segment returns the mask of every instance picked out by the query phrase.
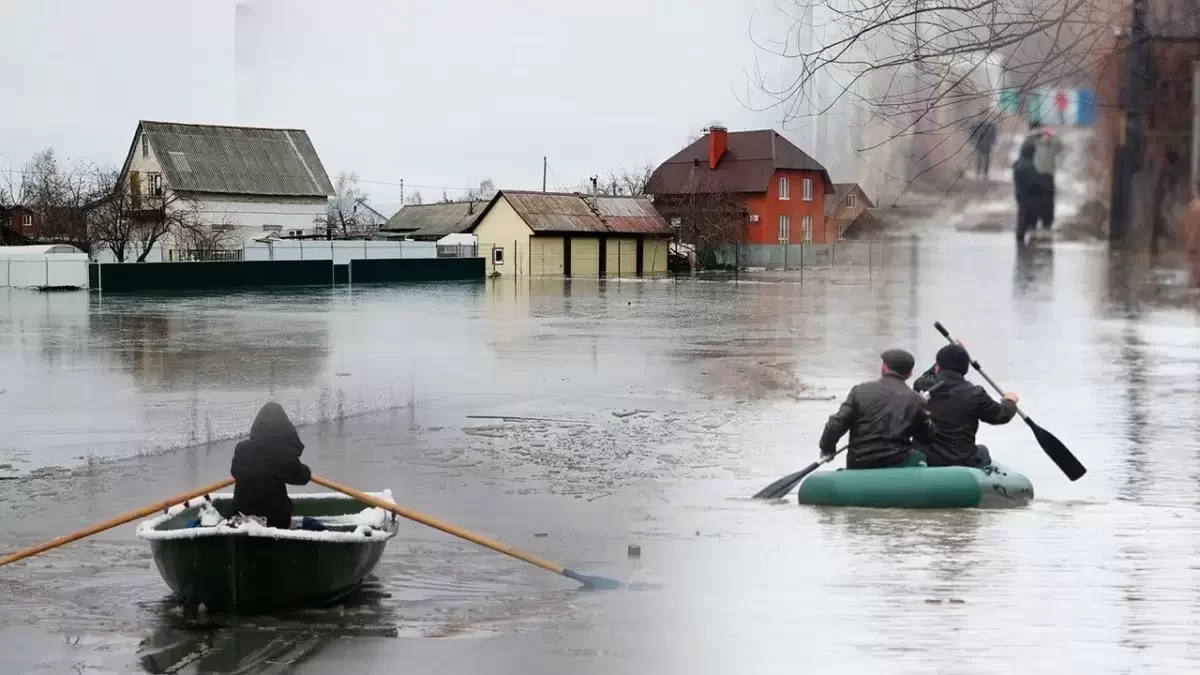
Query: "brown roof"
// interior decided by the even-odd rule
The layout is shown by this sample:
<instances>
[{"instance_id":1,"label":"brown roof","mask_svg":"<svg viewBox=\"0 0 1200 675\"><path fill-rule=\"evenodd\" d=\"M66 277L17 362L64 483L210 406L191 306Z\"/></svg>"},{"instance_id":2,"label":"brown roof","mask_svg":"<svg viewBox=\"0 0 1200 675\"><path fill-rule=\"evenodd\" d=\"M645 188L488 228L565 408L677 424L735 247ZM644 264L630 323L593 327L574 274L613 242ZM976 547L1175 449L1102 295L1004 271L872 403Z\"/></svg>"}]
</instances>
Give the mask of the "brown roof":
<instances>
[{"instance_id":1,"label":"brown roof","mask_svg":"<svg viewBox=\"0 0 1200 675\"><path fill-rule=\"evenodd\" d=\"M682 194L706 189L707 185L732 193L765 193L776 170L812 171L821 173L826 195L833 192L833 184L825 167L777 132L769 130L728 132L726 150L721 157L715 170L708 170L708 135L703 136L667 160L653 172L646 191L652 194Z\"/></svg>"},{"instance_id":2,"label":"brown roof","mask_svg":"<svg viewBox=\"0 0 1200 675\"><path fill-rule=\"evenodd\" d=\"M556 193L506 190L498 192L476 221L476 226L500 199L505 199L527 225L536 233L611 234L644 234L669 237L674 232L646 197L591 197L578 193Z\"/></svg>"},{"instance_id":3,"label":"brown roof","mask_svg":"<svg viewBox=\"0 0 1200 675\"><path fill-rule=\"evenodd\" d=\"M466 232L475 224L485 208L486 204L478 201L463 201L457 202L414 205L406 205L390 218L381 231L401 232L421 236L443 236L448 234Z\"/></svg>"},{"instance_id":4,"label":"brown roof","mask_svg":"<svg viewBox=\"0 0 1200 675\"><path fill-rule=\"evenodd\" d=\"M824 215L829 216L842 202L848 193L856 187L858 187L858 183L834 183L834 192L832 198L826 199L824 203ZM859 188L866 203L866 208L873 208L875 204L864 194L866 193Z\"/></svg>"}]
</instances>

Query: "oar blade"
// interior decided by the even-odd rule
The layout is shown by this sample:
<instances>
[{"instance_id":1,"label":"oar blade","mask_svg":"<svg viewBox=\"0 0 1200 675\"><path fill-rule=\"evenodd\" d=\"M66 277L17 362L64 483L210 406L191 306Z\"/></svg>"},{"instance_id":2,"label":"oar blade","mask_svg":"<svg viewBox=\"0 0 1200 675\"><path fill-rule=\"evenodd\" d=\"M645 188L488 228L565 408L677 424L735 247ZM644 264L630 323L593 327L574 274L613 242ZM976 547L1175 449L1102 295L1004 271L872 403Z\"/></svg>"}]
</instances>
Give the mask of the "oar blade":
<instances>
[{"instance_id":1,"label":"oar blade","mask_svg":"<svg viewBox=\"0 0 1200 675\"><path fill-rule=\"evenodd\" d=\"M786 494L796 482L798 479L803 477L803 472L796 472L776 480L761 490L752 497L755 499L776 499L782 494Z\"/></svg>"},{"instance_id":2,"label":"oar blade","mask_svg":"<svg viewBox=\"0 0 1200 675\"><path fill-rule=\"evenodd\" d=\"M570 569L564 568L562 572L563 576L582 583L585 587L600 590L613 590L623 588L622 582L602 576L584 574Z\"/></svg>"},{"instance_id":3,"label":"oar blade","mask_svg":"<svg viewBox=\"0 0 1200 675\"><path fill-rule=\"evenodd\" d=\"M1046 454L1063 472L1072 483L1085 475L1087 470L1082 464L1058 438L1038 425L1030 418L1025 419L1034 434L1035 438Z\"/></svg>"}]
</instances>

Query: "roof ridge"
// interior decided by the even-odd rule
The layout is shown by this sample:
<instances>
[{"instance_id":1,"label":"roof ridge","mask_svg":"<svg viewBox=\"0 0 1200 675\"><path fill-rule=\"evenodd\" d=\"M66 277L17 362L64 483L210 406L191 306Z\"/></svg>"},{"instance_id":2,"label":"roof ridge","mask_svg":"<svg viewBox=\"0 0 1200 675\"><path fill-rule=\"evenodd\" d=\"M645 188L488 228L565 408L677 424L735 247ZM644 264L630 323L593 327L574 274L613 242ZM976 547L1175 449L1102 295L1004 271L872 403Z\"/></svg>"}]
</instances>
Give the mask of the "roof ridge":
<instances>
[{"instance_id":1,"label":"roof ridge","mask_svg":"<svg viewBox=\"0 0 1200 675\"><path fill-rule=\"evenodd\" d=\"M139 125L146 124L160 125L183 126L202 128L215 128L249 130L255 130L308 133L305 129L289 127L273 127L242 125L190 123L186 122L176 122L156 120L139 120Z\"/></svg>"}]
</instances>

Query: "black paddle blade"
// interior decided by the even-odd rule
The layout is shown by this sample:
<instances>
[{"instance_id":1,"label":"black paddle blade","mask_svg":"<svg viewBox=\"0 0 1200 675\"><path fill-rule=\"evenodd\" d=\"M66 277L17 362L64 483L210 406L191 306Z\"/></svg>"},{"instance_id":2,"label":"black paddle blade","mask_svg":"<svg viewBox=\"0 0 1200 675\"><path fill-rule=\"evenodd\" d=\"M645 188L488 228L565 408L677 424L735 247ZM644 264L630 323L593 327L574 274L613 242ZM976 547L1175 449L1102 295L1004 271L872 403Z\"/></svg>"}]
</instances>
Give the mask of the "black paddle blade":
<instances>
[{"instance_id":1,"label":"black paddle blade","mask_svg":"<svg viewBox=\"0 0 1200 675\"><path fill-rule=\"evenodd\" d=\"M754 499L775 499L782 498L804 478L822 465L820 461L811 464L803 470L790 474L779 479L768 485L753 496Z\"/></svg>"},{"instance_id":2,"label":"black paddle blade","mask_svg":"<svg viewBox=\"0 0 1200 675\"><path fill-rule=\"evenodd\" d=\"M1086 474L1087 470L1066 446L1055 436L1038 425L1030 418L1026 417L1025 420L1033 432L1036 440L1050 459L1060 468L1070 481L1074 482Z\"/></svg>"}]
</instances>

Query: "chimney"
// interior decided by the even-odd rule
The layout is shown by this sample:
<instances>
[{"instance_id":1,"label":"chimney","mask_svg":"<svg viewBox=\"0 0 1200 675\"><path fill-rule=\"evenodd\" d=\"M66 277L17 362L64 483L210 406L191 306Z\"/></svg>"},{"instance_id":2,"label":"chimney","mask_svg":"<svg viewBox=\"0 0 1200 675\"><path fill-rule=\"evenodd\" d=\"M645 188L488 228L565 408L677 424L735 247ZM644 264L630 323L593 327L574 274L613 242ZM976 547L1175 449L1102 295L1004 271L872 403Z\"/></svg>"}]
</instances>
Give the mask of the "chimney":
<instances>
[{"instance_id":1,"label":"chimney","mask_svg":"<svg viewBox=\"0 0 1200 675\"><path fill-rule=\"evenodd\" d=\"M708 129L708 169L713 170L716 168L721 157L725 152L727 148L727 137L728 131L724 126L714 125Z\"/></svg>"}]
</instances>

